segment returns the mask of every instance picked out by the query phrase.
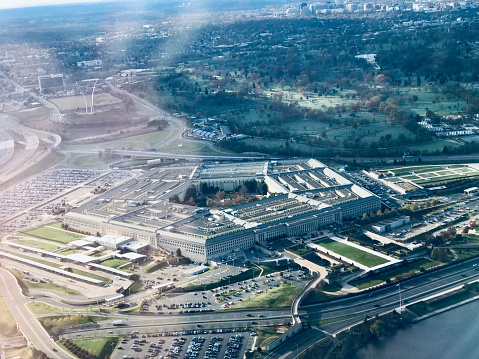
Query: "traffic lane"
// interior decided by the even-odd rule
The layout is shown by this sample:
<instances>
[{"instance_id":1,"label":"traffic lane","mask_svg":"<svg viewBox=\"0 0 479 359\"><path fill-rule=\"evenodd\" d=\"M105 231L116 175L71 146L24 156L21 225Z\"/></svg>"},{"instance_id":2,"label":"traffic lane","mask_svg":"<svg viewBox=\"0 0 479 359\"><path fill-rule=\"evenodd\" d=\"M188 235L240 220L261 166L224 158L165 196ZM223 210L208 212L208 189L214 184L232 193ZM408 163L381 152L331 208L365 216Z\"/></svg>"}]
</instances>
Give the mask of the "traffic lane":
<instances>
[{"instance_id":1,"label":"traffic lane","mask_svg":"<svg viewBox=\"0 0 479 359\"><path fill-rule=\"evenodd\" d=\"M132 334L133 331L139 331L146 334L149 333L169 331L199 330L208 329L228 328L251 327L259 325L265 325L281 324L291 321L291 315L289 310L287 313L273 316L266 313L263 317L248 317L245 312L241 315L217 316L213 318L208 318L211 313L201 316L191 316L186 315L177 317L163 316L156 316L148 320L133 320L125 318L124 321L125 325L121 326L114 326L110 320L100 322L93 329L89 328L83 330L79 328L65 328L65 332L72 334L77 333L84 335L98 331L104 331L108 334L111 330L114 334Z\"/></svg>"},{"instance_id":2,"label":"traffic lane","mask_svg":"<svg viewBox=\"0 0 479 359\"><path fill-rule=\"evenodd\" d=\"M106 327L97 327L83 330L78 328L71 328L65 329L64 333L59 337L68 339L98 337L100 335L125 336L131 335L133 331L138 331L140 335L150 334L165 332L177 332L201 330L206 330L206 331L222 329L237 329L246 330L246 328L251 328L259 326L267 326L280 325L284 324L285 318L277 319L255 320L251 321L247 320L213 321L205 321L193 323L189 322L183 323L147 323L138 326Z\"/></svg>"},{"instance_id":3,"label":"traffic lane","mask_svg":"<svg viewBox=\"0 0 479 359\"><path fill-rule=\"evenodd\" d=\"M26 300L22 293L14 276L10 273L3 269L0 269L0 274L1 280L0 291L5 301L16 321L29 340L30 340L37 349L46 353L49 357L59 359L73 358L61 350L37 320L33 317L25 306Z\"/></svg>"}]
</instances>

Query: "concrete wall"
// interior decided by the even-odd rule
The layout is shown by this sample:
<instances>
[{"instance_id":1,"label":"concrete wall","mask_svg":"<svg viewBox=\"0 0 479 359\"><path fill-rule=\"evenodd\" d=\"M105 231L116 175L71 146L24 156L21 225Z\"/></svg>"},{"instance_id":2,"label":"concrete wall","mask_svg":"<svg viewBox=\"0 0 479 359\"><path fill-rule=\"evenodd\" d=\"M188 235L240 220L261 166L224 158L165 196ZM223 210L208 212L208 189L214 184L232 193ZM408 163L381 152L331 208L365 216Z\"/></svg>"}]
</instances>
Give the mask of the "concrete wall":
<instances>
[{"instance_id":1,"label":"concrete wall","mask_svg":"<svg viewBox=\"0 0 479 359\"><path fill-rule=\"evenodd\" d=\"M303 330L303 324L299 323L290 328L287 332L283 334L274 341L265 347L265 350L270 351L274 349L293 337L294 336Z\"/></svg>"}]
</instances>

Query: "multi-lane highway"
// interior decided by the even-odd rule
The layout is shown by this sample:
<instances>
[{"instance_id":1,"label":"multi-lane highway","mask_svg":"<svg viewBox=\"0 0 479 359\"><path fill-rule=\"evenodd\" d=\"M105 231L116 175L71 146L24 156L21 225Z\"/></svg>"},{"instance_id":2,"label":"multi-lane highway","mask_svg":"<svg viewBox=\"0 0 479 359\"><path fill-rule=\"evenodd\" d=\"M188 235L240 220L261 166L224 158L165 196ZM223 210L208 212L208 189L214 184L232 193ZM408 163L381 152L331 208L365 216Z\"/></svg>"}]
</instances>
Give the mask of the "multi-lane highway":
<instances>
[{"instance_id":1,"label":"multi-lane highway","mask_svg":"<svg viewBox=\"0 0 479 359\"><path fill-rule=\"evenodd\" d=\"M299 314L303 322L314 322L327 319L341 319L335 322L320 328L326 332L318 330L304 332L294 341L301 344L294 351L291 343L283 345L272 353L272 357L292 358L327 333L332 333L362 320L366 317L386 312L399 307L399 287L391 286L370 292L334 301L307 306L300 308ZM127 325L120 328L113 326L110 320L102 322L97 328L85 330L71 335L92 336L98 335L98 331L111 331L115 334L130 334L133 330L137 330L141 333L150 333L170 331L194 330L198 324L204 329L227 328L263 325L270 325L287 321L291 322L291 309L270 311L258 308L258 310L217 312L191 315L161 316L130 316L126 321ZM473 265L479 263L479 259L474 259L454 265L405 281L401 285L401 296L404 304L422 300L430 296L475 280L479 280L479 273ZM258 317L261 313L265 317Z\"/></svg>"}]
</instances>

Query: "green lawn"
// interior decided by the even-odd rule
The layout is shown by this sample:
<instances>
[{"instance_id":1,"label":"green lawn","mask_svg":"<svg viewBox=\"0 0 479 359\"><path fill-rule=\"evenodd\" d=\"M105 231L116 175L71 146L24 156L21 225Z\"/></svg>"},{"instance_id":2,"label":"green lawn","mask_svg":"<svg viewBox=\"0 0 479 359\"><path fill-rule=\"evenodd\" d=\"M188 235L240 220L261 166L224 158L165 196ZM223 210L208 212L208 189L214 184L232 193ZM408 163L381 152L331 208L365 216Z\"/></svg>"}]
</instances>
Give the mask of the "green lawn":
<instances>
[{"instance_id":1,"label":"green lawn","mask_svg":"<svg viewBox=\"0 0 479 359\"><path fill-rule=\"evenodd\" d=\"M24 292L28 292L28 290L53 290L71 295L79 294L79 291L70 288L64 287L54 283L48 282L43 283L39 282L32 282L24 279L24 275L19 272L14 270L10 270L16 277L21 287L28 289Z\"/></svg>"},{"instance_id":2,"label":"green lawn","mask_svg":"<svg viewBox=\"0 0 479 359\"><path fill-rule=\"evenodd\" d=\"M45 250L46 251L50 251L50 252L59 248L61 247L59 246L54 244L46 243L41 241L35 240L24 239L20 240L17 240L16 243L31 247L37 249Z\"/></svg>"},{"instance_id":3,"label":"green lawn","mask_svg":"<svg viewBox=\"0 0 479 359\"><path fill-rule=\"evenodd\" d=\"M85 236L85 235L68 232L62 229L53 228L49 228L45 226L46 227L41 227L31 230L22 233L32 236L52 241L62 243L67 243L71 241L80 239Z\"/></svg>"},{"instance_id":4,"label":"green lawn","mask_svg":"<svg viewBox=\"0 0 479 359\"><path fill-rule=\"evenodd\" d=\"M257 347L264 347L272 342L278 338L281 334L276 332L275 328L273 327L257 327L252 329L256 331L257 335L258 334L255 345Z\"/></svg>"},{"instance_id":5,"label":"green lawn","mask_svg":"<svg viewBox=\"0 0 479 359\"><path fill-rule=\"evenodd\" d=\"M268 289L267 292L262 293L249 298L241 302L236 303L228 308L234 309L257 308L273 308L290 307L295 297L301 292L302 288L300 287L289 285L283 285L283 286L272 288L274 289Z\"/></svg>"},{"instance_id":6,"label":"green lawn","mask_svg":"<svg viewBox=\"0 0 479 359\"><path fill-rule=\"evenodd\" d=\"M14 335L17 333L16 321L15 320L4 300L0 294L0 337L6 337Z\"/></svg>"},{"instance_id":7,"label":"green lawn","mask_svg":"<svg viewBox=\"0 0 479 359\"><path fill-rule=\"evenodd\" d=\"M45 314L52 313L67 312L70 310L69 309L51 306L45 303L36 301L32 301L27 303L27 306L30 311L34 314ZM74 311L78 311L80 310L76 310ZM79 311L83 311L85 310L81 310Z\"/></svg>"},{"instance_id":8,"label":"green lawn","mask_svg":"<svg viewBox=\"0 0 479 359\"><path fill-rule=\"evenodd\" d=\"M73 339L72 342L88 352L98 358L104 358L112 353L112 348L114 348L118 345L119 341L119 337L99 337L97 338ZM114 343L113 347L111 343Z\"/></svg>"},{"instance_id":9,"label":"green lawn","mask_svg":"<svg viewBox=\"0 0 479 359\"><path fill-rule=\"evenodd\" d=\"M114 259L109 259L100 263L102 265L113 268L117 268L125 264L129 263L129 261L128 260Z\"/></svg>"},{"instance_id":10,"label":"green lawn","mask_svg":"<svg viewBox=\"0 0 479 359\"><path fill-rule=\"evenodd\" d=\"M330 300L334 298L339 298L342 296L338 295L328 294L320 291L312 290L304 297L304 298L301 303L301 305L305 305L314 304Z\"/></svg>"},{"instance_id":11,"label":"green lawn","mask_svg":"<svg viewBox=\"0 0 479 359\"><path fill-rule=\"evenodd\" d=\"M385 259L346 244L342 243L329 239L319 241L315 243L343 257L345 257L364 265L368 267L373 267L389 262Z\"/></svg>"}]
</instances>

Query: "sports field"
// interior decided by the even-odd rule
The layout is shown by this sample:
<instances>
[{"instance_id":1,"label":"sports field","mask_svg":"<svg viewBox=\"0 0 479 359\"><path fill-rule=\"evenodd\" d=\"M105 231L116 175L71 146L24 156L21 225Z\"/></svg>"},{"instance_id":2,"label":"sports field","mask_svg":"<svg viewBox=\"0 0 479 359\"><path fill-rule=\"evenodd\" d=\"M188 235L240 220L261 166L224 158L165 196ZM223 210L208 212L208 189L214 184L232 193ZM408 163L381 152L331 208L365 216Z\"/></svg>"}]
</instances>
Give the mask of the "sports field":
<instances>
[{"instance_id":1,"label":"sports field","mask_svg":"<svg viewBox=\"0 0 479 359\"><path fill-rule=\"evenodd\" d=\"M370 253L363 251L359 249L337 241L328 238L314 243L329 250L330 251L359 263L363 265L371 268L388 262L388 260Z\"/></svg>"},{"instance_id":2,"label":"sports field","mask_svg":"<svg viewBox=\"0 0 479 359\"><path fill-rule=\"evenodd\" d=\"M88 108L92 107L91 106L91 96L87 96L84 98L83 96L70 96L66 97L53 98L49 100L49 101L56 105L61 111L69 111L79 109L85 109L85 98L87 103ZM94 106L100 106L118 104L122 102L122 100L113 96L108 93L99 93L94 95Z\"/></svg>"},{"instance_id":3,"label":"sports field","mask_svg":"<svg viewBox=\"0 0 479 359\"><path fill-rule=\"evenodd\" d=\"M409 181L424 187L428 187L442 185L446 183L466 178L479 178L479 170L467 165L429 165L427 166L418 166L400 167L381 170L381 172L389 177L384 180L391 182Z\"/></svg>"}]
</instances>

